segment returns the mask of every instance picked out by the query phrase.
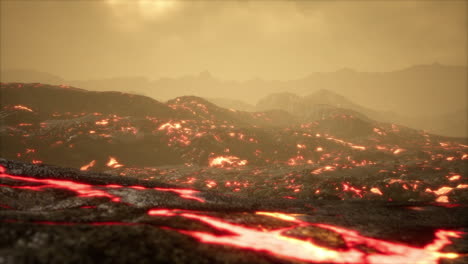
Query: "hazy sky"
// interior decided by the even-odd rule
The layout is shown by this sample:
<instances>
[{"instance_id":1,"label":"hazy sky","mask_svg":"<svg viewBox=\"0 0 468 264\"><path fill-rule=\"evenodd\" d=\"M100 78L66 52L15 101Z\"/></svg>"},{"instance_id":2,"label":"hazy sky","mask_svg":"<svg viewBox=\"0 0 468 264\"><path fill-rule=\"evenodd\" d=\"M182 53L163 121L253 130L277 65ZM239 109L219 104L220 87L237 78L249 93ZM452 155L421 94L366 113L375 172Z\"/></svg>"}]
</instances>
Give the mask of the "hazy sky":
<instances>
[{"instance_id":1,"label":"hazy sky","mask_svg":"<svg viewBox=\"0 0 468 264\"><path fill-rule=\"evenodd\" d=\"M223 79L246 79L257 77L268 79L289 79L300 78L313 72L333 71L345 67L363 71L388 71L403 68L411 65L438 62L445 64L467 65L467 1L422 0L412 1L391 0L377 1L221 1L124 0L28 1L15 1L1 0L1 36L0 57L2 69L19 68L33 69L56 74L67 79L82 79L141 75L151 79L194 74L206 70Z\"/></svg>"}]
</instances>

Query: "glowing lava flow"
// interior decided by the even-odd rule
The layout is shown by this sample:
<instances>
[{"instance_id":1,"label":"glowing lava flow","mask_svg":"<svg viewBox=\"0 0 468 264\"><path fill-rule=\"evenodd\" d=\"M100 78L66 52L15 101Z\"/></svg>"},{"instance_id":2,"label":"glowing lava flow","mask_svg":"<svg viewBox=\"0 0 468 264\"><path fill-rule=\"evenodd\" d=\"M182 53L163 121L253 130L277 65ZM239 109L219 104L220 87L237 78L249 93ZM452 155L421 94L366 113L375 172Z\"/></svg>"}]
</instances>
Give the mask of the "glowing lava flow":
<instances>
[{"instance_id":1,"label":"glowing lava flow","mask_svg":"<svg viewBox=\"0 0 468 264\"><path fill-rule=\"evenodd\" d=\"M93 160L91 162L81 167L80 168L81 171L85 171L94 166L96 162L97 161Z\"/></svg>"},{"instance_id":2,"label":"glowing lava flow","mask_svg":"<svg viewBox=\"0 0 468 264\"><path fill-rule=\"evenodd\" d=\"M434 190L434 191L429 188L426 188L425 192L430 193L434 193L437 197L436 202L444 203L448 203L449 201L449 199L447 195L448 194L454 189L463 189L468 188L468 185L466 184L459 184L455 187L451 187L445 186L438 188L440 189Z\"/></svg>"},{"instance_id":3,"label":"glowing lava flow","mask_svg":"<svg viewBox=\"0 0 468 264\"><path fill-rule=\"evenodd\" d=\"M378 195L383 195L383 194L379 188L374 187L370 189L371 192Z\"/></svg>"},{"instance_id":4,"label":"glowing lava flow","mask_svg":"<svg viewBox=\"0 0 468 264\"><path fill-rule=\"evenodd\" d=\"M240 160L240 158L233 156L217 156L219 157L211 158L209 161L209 166L212 167L225 167L234 166L232 167L240 166L244 166L247 164L247 160Z\"/></svg>"},{"instance_id":5,"label":"glowing lava flow","mask_svg":"<svg viewBox=\"0 0 468 264\"><path fill-rule=\"evenodd\" d=\"M92 185L65 180L51 179L40 179L22 176L18 176L10 175L5 173L5 168L0 165L0 178L9 178L13 180L43 184L38 186L11 186L9 187L20 189L38 190L42 190L48 188L57 188L69 190L76 193L81 197L106 197L110 198L113 202L119 202L120 198L110 194L102 190L96 189Z\"/></svg>"},{"instance_id":6,"label":"glowing lava flow","mask_svg":"<svg viewBox=\"0 0 468 264\"><path fill-rule=\"evenodd\" d=\"M0 166L0 178L9 178L13 180L17 180L27 182L43 184L44 185L32 186L10 186L8 187L19 189L25 189L39 191L48 188L56 188L69 190L77 193L79 197L108 197L114 202L120 202L120 198L95 187L108 188L112 188L116 189L125 188L125 186L112 184L101 186L95 186L83 183L74 182L74 181L54 179L40 179L22 176L18 176L6 174L4 167ZM140 186L127 186L130 188L140 190L152 190L175 193L180 197L186 199L195 200L202 203L206 201L205 200L195 195L200 191L189 189L165 188L151 188Z\"/></svg>"},{"instance_id":7,"label":"glowing lava flow","mask_svg":"<svg viewBox=\"0 0 468 264\"><path fill-rule=\"evenodd\" d=\"M119 164L119 162L113 157L109 157L109 160L107 164L105 164L109 167L114 168L119 168L125 166L121 164Z\"/></svg>"},{"instance_id":8,"label":"glowing lava flow","mask_svg":"<svg viewBox=\"0 0 468 264\"><path fill-rule=\"evenodd\" d=\"M13 106L13 109L20 110L29 111L27 112L32 112L34 111L30 108L22 105L17 105Z\"/></svg>"},{"instance_id":9,"label":"glowing lava flow","mask_svg":"<svg viewBox=\"0 0 468 264\"><path fill-rule=\"evenodd\" d=\"M195 200L204 204L205 200L201 198L196 196L197 192L198 193L200 192L195 190L189 189L185 189L167 188L154 188L155 190L162 191L173 192L178 194L181 198Z\"/></svg>"},{"instance_id":10,"label":"glowing lava flow","mask_svg":"<svg viewBox=\"0 0 468 264\"><path fill-rule=\"evenodd\" d=\"M176 130L181 128L182 127L180 123L176 123L172 124L169 122L167 123L166 123L162 125L157 129L160 130L164 130L166 129L170 131L172 130Z\"/></svg>"},{"instance_id":11,"label":"glowing lava flow","mask_svg":"<svg viewBox=\"0 0 468 264\"><path fill-rule=\"evenodd\" d=\"M324 224L314 224L305 222L287 214L270 212L257 212L258 215L263 215L277 218L297 225L290 227L266 231L235 224L216 217L202 215L197 212L190 212L173 209L157 209L148 211L148 215L167 217L180 216L202 222L220 230L228 231L230 235L222 235L199 231L175 230L181 233L191 236L202 242L211 244L226 245L246 249L265 252L280 257L303 261L316 262L339 263L400 264L412 263L425 264L436 264L440 258L454 259L460 256L456 253L439 252L443 247L451 243L449 237L461 237L459 232L440 230L436 232L436 240L422 248L418 248L406 245L362 236L356 231ZM306 227L313 226L336 232L341 235L346 245L346 249L337 250L316 244L311 240L303 240L285 235L284 232L299 227ZM362 250L363 246L374 249L370 252Z\"/></svg>"}]
</instances>

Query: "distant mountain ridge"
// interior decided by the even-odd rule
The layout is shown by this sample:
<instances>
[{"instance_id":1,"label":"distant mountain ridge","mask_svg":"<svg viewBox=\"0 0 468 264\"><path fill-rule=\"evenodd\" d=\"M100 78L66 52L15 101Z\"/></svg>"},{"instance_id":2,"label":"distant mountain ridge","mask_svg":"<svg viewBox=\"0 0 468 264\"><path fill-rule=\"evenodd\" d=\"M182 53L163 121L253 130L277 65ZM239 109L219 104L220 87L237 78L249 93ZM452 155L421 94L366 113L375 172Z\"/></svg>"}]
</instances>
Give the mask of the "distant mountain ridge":
<instances>
[{"instance_id":1,"label":"distant mountain ridge","mask_svg":"<svg viewBox=\"0 0 468 264\"><path fill-rule=\"evenodd\" d=\"M447 113L426 117L410 117L387 111L379 111L356 104L347 98L341 95L331 91L322 89L306 96L301 96L291 93L277 93L271 94L259 100L256 106L258 111L263 111L277 109L284 110L307 121L316 120L321 119L324 115L328 116L334 114L350 114L363 120L371 119L376 121L394 123L414 128L425 130L435 134L458 137L468 137L468 122L467 118L468 112L468 107Z\"/></svg>"},{"instance_id":2,"label":"distant mountain ridge","mask_svg":"<svg viewBox=\"0 0 468 264\"><path fill-rule=\"evenodd\" d=\"M272 94L260 100L259 101L256 106L259 111L275 109L281 109L305 118L319 119L321 113L333 111L351 112L356 116L362 119L367 119L369 118L385 122L391 122L393 121L390 115L361 106L355 103L343 96L328 90L322 89L305 96L301 96L291 93L280 93Z\"/></svg>"},{"instance_id":3,"label":"distant mountain ridge","mask_svg":"<svg viewBox=\"0 0 468 264\"><path fill-rule=\"evenodd\" d=\"M40 83L56 85L65 84L67 81L60 77L52 74L34 70L28 69L15 69L3 70L3 68L0 72L0 82L6 82L29 83Z\"/></svg>"},{"instance_id":4,"label":"distant mountain ridge","mask_svg":"<svg viewBox=\"0 0 468 264\"><path fill-rule=\"evenodd\" d=\"M180 96L191 95L206 98L219 98L211 101L223 107L247 111L258 110L248 107L271 94L286 92L306 97L318 91L329 91L352 100L353 104L335 105L335 106L354 110L366 115L370 118L400 123L417 128L426 129L451 136L466 136L468 132L466 128L467 117L462 111L456 112L455 117L451 114L458 109L466 109L468 94L468 70L466 66L449 66L435 63L426 65L416 65L400 70L388 72L361 72L350 69L343 69L333 72L313 73L303 78L289 81L282 81L255 79L247 81L226 81L218 79L207 71L191 76L185 76L178 78L163 78L155 80L151 80L145 77L131 77L111 78L96 80L66 80L50 74L33 71L2 71L0 78L2 82L23 81L57 84L61 83L96 91L119 91L145 95L163 101ZM453 117L463 123L455 128L441 128L442 123L447 123L442 116ZM281 107L274 107L286 110Z\"/></svg>"}]
</instances>

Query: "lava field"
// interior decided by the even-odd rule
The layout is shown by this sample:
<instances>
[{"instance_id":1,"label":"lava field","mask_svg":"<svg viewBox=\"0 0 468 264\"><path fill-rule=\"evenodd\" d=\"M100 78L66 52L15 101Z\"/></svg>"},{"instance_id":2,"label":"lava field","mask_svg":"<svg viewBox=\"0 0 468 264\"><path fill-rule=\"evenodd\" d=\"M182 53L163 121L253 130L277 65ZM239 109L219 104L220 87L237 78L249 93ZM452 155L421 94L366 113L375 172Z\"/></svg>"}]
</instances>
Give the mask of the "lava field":
<instances>
[{"instance_id":1,"label":"lava field","mask_svg":"<svg viewBox=\"0 0 468 264\"><path fill-rule=\"evenodd\" d=\"M164 103L142 96L117 92L93 92L71 87L40 84L1 83L0 142L0 263L133 263L137 262L198 263L446 263L463 263L467 262L468 202L468 139L444 137L398 125L379 122L345 109L326 106L309 116L294 116L283 111L245 112L221 108L195 96L179 97Z\"/></svg>"}]
</instances>

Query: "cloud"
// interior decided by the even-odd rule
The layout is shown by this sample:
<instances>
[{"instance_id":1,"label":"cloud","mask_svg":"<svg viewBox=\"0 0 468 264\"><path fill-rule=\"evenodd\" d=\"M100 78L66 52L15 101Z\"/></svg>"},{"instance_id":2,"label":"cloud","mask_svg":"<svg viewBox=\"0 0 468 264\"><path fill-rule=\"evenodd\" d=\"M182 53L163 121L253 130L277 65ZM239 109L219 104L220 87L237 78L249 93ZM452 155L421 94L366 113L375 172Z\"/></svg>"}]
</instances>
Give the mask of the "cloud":
<instances>
[{"instance_id":1,"label":"cloud","mask_svg":"<svg viewBox=\"0 0 468 264\"><path fill-rule=\"evenodd\" d=\"M173 0L136 0L132 1L120 0L106 0L106 3L112 12L114 23L117 26L127 30L138 30L138 27L141 27L143 23L152 22L161 22L171 18L174 14L176 12L180 11L181 6L181 2Z\"/></svg>"},{"instance_id":2,"label":"cloud","mask_svg":"<svg viewBox=\"0 0 468 264\"><path fill-rule=\"evenodd\" d=\"M447 64L466 64L467 2L461 1L239 1L108 0L104 1L49 1L27 2L2 1L2 39L2 67L35 68L72 78L96 78L100 76L143 75L152 78L193 74L207 69L223 79L247 79L257 76L267 79L288 79L301 77L315 71L332 71L345 67L366 71L388 71L416 64L439 62Z\"/></svg>"}]
</instances>

